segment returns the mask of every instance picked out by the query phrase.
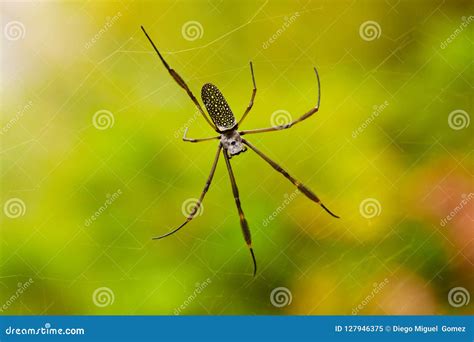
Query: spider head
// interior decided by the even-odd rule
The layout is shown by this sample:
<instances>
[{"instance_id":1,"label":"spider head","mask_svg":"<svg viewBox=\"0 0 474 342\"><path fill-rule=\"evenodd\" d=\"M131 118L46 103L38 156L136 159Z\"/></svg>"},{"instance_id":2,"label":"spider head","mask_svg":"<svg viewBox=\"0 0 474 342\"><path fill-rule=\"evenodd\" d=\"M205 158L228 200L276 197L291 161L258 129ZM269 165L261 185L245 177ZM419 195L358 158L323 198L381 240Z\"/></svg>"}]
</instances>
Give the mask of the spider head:
<instances>
[{"instance_id":1,"label":"spider head","mask_svg":"<svg viewBox=\"0 0 474 342\"><path fill-rule=\"evenodd\" d=\"M239 133L235 130L231 130L223 133L220 140L223 147L227 152L227 153L230 158L235 155L237 155L247 150L246 146L244 145L241 137Z\"/></svg>"}]
</instances>

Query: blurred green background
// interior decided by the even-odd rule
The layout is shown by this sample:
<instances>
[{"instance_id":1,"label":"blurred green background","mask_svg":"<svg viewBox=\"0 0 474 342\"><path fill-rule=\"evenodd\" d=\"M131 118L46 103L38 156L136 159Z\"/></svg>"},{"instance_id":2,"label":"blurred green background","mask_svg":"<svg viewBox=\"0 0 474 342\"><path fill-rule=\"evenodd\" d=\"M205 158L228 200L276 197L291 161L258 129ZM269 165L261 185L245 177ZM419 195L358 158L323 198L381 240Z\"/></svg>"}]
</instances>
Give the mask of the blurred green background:
<instances>
[{"instance_id":1,"label":"blurred green background","mask_svg":"<svg viewBox=\"0 0 474 342\"><path fill-rule=\"evenodd\" d=\"M469 124L473 110L473 6L469 1L231 1L1 2L1 163L0 314L468 314L474 312L470 296L474 292L473 165L473 123ZM222 157L201 214L177 234L157 242L150 239L182 223L187 200L200 196L216 150L216 142L182 143L181 134L188 125L190 137L205 137L213 134L182 89L168 76L139 27L143 24L171 66L183 76L197 97L203 84L210 81L219 87L239 119L249 102L252 86L248 62L253 60L258 91L254 107L241 128L270 127L272 114L280 120L299 117L315 104L317 88L312 66L318 66L322 87L321 110L313 117L289 130L248 136L249 140L316 192L341 219L334 219L300 193L295 195L293 185L250 151L232 159L259 266L255 279Z\"/></svg>"}]
</instances>

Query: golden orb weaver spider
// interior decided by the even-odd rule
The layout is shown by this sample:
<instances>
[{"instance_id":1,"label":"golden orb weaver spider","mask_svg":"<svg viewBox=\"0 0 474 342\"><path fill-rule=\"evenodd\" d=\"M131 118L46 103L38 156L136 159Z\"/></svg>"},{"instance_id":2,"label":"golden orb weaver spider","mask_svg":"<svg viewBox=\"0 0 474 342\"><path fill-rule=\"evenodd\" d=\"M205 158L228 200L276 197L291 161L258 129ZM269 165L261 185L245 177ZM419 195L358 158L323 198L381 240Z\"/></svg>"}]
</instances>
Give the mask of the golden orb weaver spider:
<instances>
[{"instance_id":1,"label":"golden orb weaver spider","mask_svg":"<svg viewBox=\"0 0 474 342\"><path fill-rule=\"evenodd\" d=\"M200 104L180 75L173 69L167 63L142 25L141 28L167 70L176 82L184 89L206 121L219 135L211 137L195 139L187 137L187 128L184 132L183 141L195 143L212 140L220 140L210 173L203 190L193 209L186 219L180 226L169 232L152 239L160 239L172 235L192 220L198 211L205 196L211 184L221 152L222 152L227 168L244 238L250 252L253 263L253 275L256 276L257 264L252 245L250 229L241 206L239 193L230 161L231 157L246 151L248 147L296 186L306 197L320 205L323 209L335 218L340 218L330 211L311 190L292 176L280 166L249 142L242 138L243 135L275 131L290 128L294 125L308 118L318 111L320 104L320 79L316 68L314 68L318 85L318 99L316 105L296 120L287 124L257 129L239 131L238 128L252 108L257 91L252 61L250 65L253 87L250 102L241 118L238 122L221 92L216 86L210 83L204 84L201 91L201 98L212 121L207 117Z\"/></svg>"}]
</instances>

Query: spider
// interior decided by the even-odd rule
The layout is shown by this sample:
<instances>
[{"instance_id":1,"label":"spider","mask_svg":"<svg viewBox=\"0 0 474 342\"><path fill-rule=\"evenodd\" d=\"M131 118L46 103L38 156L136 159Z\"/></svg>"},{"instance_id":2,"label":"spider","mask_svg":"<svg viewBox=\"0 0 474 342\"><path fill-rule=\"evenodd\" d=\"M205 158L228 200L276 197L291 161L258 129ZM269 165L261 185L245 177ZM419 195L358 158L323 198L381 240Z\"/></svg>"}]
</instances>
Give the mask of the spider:
<instances>
[{"instance_id":1,"label":"spider","mask_svg":"<svg viewBox=\"0 0 474 342\"><path fill-rule=\"evenodd\" d=\"M253 107L257 90L252 62L250 62L250 68L253 85L250 102L241 118L238 122L221 92L216 86L210 83L204 84L201 90L201 98L212 121L206 115L197 99L179 74L169 66L142 25L142 29L164 66L179 86L183 88L206 121L219 135L205 138L187 138L188 127L184 130L183 141L194 143L213 140L220 140L208 178L200 196L194 207L188 215L184 223L166 234L152 238L155 240L170 236L182 228L194 218L200 207L205 195L209 189L216 169L221 152L226 164L235 201L240 220L241 227L244 239L249 249L253 263L253 277L257 271L257 262L252 246L251 233L241 205L238 189L230 161L232 157L246 151L248 147L296 186L304 195L321 206L327 213L336 218L340 218L330 211L310 189L296 179L242 136L249 134L277 131L291 128L296 124L308 118L318 111L320 104L320 79L316 68L314 68L318 86L318 99L316 105L296 120L284 125L248 130L237 130Z\"/></svg>"}]
</instances>

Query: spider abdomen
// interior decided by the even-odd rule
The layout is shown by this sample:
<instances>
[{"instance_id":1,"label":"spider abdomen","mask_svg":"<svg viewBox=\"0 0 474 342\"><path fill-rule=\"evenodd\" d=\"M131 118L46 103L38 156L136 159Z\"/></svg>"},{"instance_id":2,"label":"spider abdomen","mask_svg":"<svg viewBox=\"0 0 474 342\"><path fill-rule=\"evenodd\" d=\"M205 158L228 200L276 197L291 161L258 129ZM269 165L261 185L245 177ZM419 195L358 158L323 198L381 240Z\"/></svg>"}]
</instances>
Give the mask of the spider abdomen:
<instances>
[{"instance_id":1,"label":"spider abdomen","mask_svg":"<svg viewBox=\"0 0 474 342\"><path fill-rule=\"evenodd\" d=\"M218 88L214 85L210 83L206 83L202 88L201 93L201 97L204 104L212 120L216 126L219 131L224 131L229 130L235 127L237 123L233 114L227 102L222 94Z\"/></svg>"}]
</instances>

